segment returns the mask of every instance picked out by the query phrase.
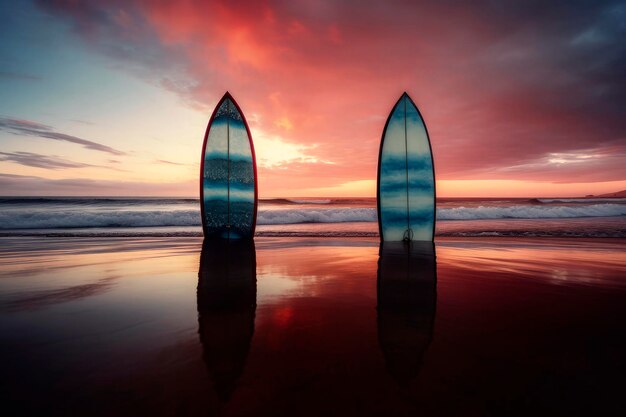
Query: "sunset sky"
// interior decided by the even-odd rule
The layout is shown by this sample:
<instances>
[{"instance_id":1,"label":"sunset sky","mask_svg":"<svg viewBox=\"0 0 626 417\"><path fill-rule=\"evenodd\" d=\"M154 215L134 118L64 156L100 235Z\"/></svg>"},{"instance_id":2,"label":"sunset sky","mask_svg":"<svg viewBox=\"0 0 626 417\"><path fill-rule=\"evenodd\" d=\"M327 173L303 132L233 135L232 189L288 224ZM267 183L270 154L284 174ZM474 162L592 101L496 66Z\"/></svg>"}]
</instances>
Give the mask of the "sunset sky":
<instances>
[{"instance_id":1,"label":"sunset sky","mask_svg":"<svg viewBox=\"0 0 626 417\"><path fill-rule=\"evenodd\" d=\"M0 1L0 195L130 195L197 196L201 147L206 125L215 105L227 89L234 96L248 120L256 149L260 197L331 196L375 196L378 149L386 118L403 91L407 91L421 110L431 136L439 196L573 196L626 190L626 2L622 1L278 1Z\"/></svg>"}]
</instances>

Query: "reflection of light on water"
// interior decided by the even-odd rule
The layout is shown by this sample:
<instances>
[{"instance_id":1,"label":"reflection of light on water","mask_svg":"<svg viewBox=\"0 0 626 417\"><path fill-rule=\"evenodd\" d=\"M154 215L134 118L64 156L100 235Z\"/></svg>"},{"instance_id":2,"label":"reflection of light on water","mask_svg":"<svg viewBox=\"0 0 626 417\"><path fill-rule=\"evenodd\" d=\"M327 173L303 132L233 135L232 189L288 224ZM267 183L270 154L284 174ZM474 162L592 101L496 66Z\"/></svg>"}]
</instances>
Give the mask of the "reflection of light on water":
<instances>
[{"instance_id":1,"label":"reflection of light on water","mask_svg":"<svg viewBox=\"0 0 626 417\"><path fill-rule=\"evenodd\" d=\"M275 300L285 297L296 297L306 295L314 295L305 289L305 285L304 281L314 281L319 277L313 276L300 276L295 280L293 276L285 275L280 268L269 267L262 267L257 270L257 304L263 304L270 303Z\"/></svg>"},{"instance_id":2,"label":"reflection of light on water","mask_svg":"<svg viewBox=\"0 0 626 417\"><path fill-rule=\"evenodd\" d=\"M553 283L559 283L564 281L568 281L570 280L568 272L565 270L561 270L557 269L555 270L554 270L551 276L552 279L550 281Z\"/></svg>"},{"instance_id":3,"label":"reflection of light on water","mask_svg":"<svg viewBox=\"0 0 626 417\"><path fill-rule=\"evenodd\" d=\"M592 240L569 240L507 239L503 238L483 242L479 238L462 240L443 240L437 245L439 266L450 265L460 269L487 272L496 272L504 274L514 274L525 278L557 284L581 284L604 285L623 287L626 283L621 278L626 272L626 266L623 261L623 246Z\"/></svg>"},{"instance_id":4,"label":"reflection of light on water","mask_svg":"<svg viewBox=\"0 0 626 417\"><path fill-rule=\"evenodd\" d=\"M374 286L378 255L378 240L351 240L319 239L306 242L296 239L292 240L286 239L266 240L260 237L257 241L257 305L277 303L282 299L308 297L313 298L336 298L361 294L370 290L370 286Z\"/></svg>"},{"instance_id":5,"label":"reflection of light on water","mask_svg":"<svg viewBox=\"0 0 626 417\"><path fill-rule=\"evenodd\" d=\"M603 277L602 275L585 270L581 270L576 274L571 274L568 270L564 269L558 269L553 272L550 282L553 284L566 284L571 283L594 284L597 282L603 282Z\"/></svg>"},{"instance_id":6,"label":"reflection of light on water","mask_svg":"<svg viewBox=\"0 0 626 417\"><path fill-rule=\"evenodd\" d=\"M281 307L275 309L272 313L272 323L280 327L285 327L289 325L294 315L294 309L291 307Z\"/></svg>"}]
</instances>

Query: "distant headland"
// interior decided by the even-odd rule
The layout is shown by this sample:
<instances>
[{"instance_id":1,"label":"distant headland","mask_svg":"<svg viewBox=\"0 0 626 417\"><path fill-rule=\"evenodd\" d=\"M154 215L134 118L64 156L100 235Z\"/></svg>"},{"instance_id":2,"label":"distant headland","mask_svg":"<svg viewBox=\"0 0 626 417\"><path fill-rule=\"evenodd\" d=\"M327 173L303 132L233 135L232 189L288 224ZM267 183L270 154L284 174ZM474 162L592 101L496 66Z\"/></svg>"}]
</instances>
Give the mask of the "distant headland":
<instances>
[{"instance_id":1,"label":"distant headland","mask_svg":"<svg viewBox=\"0 0 626 417\"><path fill-rule=\"evenodd\" d=\"M614 193L609 193L598 195L588 195L584 197L588 198L626 198L626 190L622 190Z\"/></svg>"}]
</instances>

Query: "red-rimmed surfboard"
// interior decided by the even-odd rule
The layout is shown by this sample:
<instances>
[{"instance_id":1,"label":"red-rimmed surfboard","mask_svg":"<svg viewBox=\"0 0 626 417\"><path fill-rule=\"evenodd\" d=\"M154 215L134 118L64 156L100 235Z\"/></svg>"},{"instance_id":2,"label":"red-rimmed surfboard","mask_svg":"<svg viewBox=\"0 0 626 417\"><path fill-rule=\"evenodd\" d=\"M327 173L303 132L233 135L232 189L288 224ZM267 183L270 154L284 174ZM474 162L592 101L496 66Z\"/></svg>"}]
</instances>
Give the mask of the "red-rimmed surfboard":
<instances>
[{"instance_id":1,"label":"red-rimmed surfboard","mask_svg":"<svg viewBox=\"0 0 626 417\"><path fill-rule=\"evenodd\" d=\"M382 137L379 157L377 189L377 205L380 236L382 241L432 241L434 236L435 220L435 181L433 157L428 133L423 119L418 109L407 93L403 93L392 110L386 123Z\"/></svg>"},{"instance_id":2,"label":"red-rimmed surfboard","mask_svg":"<svg viewBox=\"0 0 626 417\"><path fill-rule=\"evenodd\" d=\"M253 238L256 224L258 193L256 162L253 143L249 128L242 111L231 95L227 91L217 105L211 117L205 134L202 152L200 183L200 195L202 224L205 237L232 239Z\"/></svg>"}]
</instances>

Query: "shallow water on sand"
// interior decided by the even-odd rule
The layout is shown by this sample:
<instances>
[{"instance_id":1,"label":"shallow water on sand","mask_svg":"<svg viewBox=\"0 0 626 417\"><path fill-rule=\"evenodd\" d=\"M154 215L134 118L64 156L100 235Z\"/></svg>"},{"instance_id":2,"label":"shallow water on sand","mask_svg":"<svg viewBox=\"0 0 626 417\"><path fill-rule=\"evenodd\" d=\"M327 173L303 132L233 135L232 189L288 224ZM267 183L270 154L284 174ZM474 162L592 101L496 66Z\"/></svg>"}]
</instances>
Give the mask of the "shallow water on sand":
<instances>
[{"instance_id":1,"label":"shallow water on sand","mask_svg":"<svg viewBox=\"0 0 626 417\"><path fill-rule=\"evenodd\" d=\"M0 237L0 347L3 405L15 415L276 415L280 416L353 415L620 415L626 410L622 393L626 346L622 340L626 315L626 241L619 239L440 239L434 248L418 245L411 250L379 245L376 238L256 238L255 245L203 246L198 238L66 238Z\"/></svg>"}]
</instances>

